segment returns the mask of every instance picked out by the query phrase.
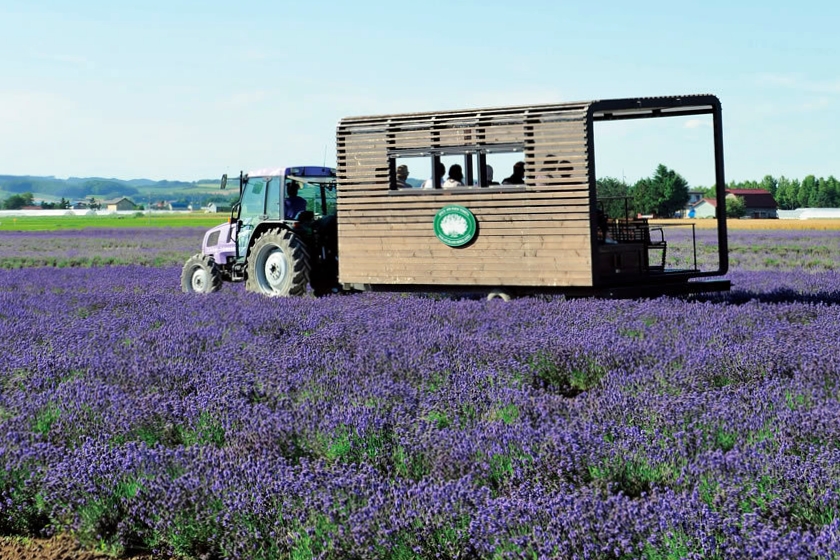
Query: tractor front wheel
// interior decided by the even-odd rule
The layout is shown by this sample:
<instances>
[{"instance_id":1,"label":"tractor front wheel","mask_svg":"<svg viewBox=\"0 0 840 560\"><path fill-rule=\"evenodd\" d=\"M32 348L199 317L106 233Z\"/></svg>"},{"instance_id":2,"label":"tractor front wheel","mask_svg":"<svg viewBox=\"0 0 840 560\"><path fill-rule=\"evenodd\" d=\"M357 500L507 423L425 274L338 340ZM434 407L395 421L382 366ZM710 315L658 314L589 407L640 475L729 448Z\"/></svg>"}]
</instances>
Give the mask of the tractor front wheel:
<instances>
[{"instance_id":1,"label":"tractor front wheel","mask_svg":"<svg viewBox=\"0 0 840 560\"><path fill-rule=\"evenodd\" d=\"M206 294L218 291L221 287L222 283L222 274L213 259L209 256L201 254L196 254L188 259L182 270L181 281L182 290L186 293L197 293Z\"/></svg>"},{"instance_id":2,"label":"tractor front wheel","mask_svg":"<svg viewBox=\"0 0 840 560\"><path fill-rule=\"evenodd\" d=\"M247 271L246 290L270 296L303 295L309 282L310 266L308 254L300 238L288 230L273 229L267 231L258 238L249 252L247 260Z\"/></svg>"}]
</instances>

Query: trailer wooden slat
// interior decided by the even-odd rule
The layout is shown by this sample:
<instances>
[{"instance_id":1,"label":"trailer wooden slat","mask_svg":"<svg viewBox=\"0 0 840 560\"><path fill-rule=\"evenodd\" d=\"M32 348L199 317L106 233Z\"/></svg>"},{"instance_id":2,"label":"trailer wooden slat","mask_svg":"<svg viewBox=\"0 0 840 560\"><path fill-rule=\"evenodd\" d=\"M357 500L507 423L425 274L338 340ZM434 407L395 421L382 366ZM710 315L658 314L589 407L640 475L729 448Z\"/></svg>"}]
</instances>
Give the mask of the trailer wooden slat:
<instances>
[{"instance_id":1,"label":"trailer wooden slat","mask_svg":"<svg viewBox=\"0 0 840 560\"><path fill-rule=\"evenodd\" d=\"M562 217L589 220L588 206L580 205L560 207L548 206L536 206L525 208L486 207L479 213L477 208L471 207L479 223L498 221L515 221L520 222L529 220L530 216L552 215ZM411 221L431 223L436 213L437 208L423 208L414 210L407 210L396 216L386 209L381 210L359 211L347 212L342 221L346 223L359 223L372 220L395 222L404 222Z\"/></svg>"},{"instance_id":2,"label":"trailer wooden slat","mask_svg":"<svg viewBox=\"0 0 840 560\"><path fill-rule=\"evenodd\" d=\"M555 256L537 256L527 253L511 252L504 256L473 258L462 258L457 270L476 269L487 269L506 270L510 268L510 259L522 260L521 269L531 269L535 267L548 271L589 271L591 267L591 259L586 255L571 254L568 258L560 259ZM351 267L363 263L364 270L374 270L382 267L391 268L396 267L415 270L421 268L432 270L448 270L452 267L447 263L441 263L441 259L437 256L431 257L418 256L413 254L400 256L392 253L381 253L365 258L355 258L347 265Z\"/></svg>"},{"instance_id":3,"label":"trailer wooden slat","mask_svg":"<svg viewBox=\"0 0 840 560\"><path fill-rule=\"evenodd\" d=\"M589 203L587 199L576 196L563 197L554 197L546 199L531 200L519 206L511 206L509 201L494 200L478 201L471 201L463 205L470 209L473 213L504 212L515 214L527 213L532 211L536 213L549 212L564 212L568 209L575 211L589 208ZM393 207L389 204L367 200L362 203L346 206L343 215L350 219L358 213L365 215L380 215L384 214L393 215ZM403 203L399 213L413 215L419 212L431 213L433 216L443 205L436 201L415 201Z\"/></svg>"},{"instance_id":4,"label":"trailer wooden slat","mask_svg":"<svg viewBox=\"0 0 840 560\"><path fill-rule=\"evenodd\" d=\"M515 277L496 274L492 271L478 271L460 277L440 275L436 276L427 272L422 272L415 274L402 274L398 272L385 271L381 274L375 275L354 275L348 272L340 281L345 284L387 284L411 286L416 285L429 285L463 287L468 286L516 286L539 287L592 287L592 275L585 273L570 273L551 275L536 273L527 277Z\"/></svg>"},{"instance_id":5,"label":"trailer wooden slat","mask_svg":"<svg viewBox=\"0 0 840 560\"><path fill-rule=\"evenodd\" d=\"M570 251L584 249L588 251L590 247L588 235L541 236L536 242L533 236L498 235L478 238L471 247L454 249L444 245L435 239L434 243L429 243L427 238L418 243L418 238L409 237L368 239L367 245L369 253L388 251L431 253L442 256L449 256L452 251L481 251L496 256L502 256L509 251L534 253L545 251L546 255L556 254L557 250Z\"/></svg>"}]
</instances>

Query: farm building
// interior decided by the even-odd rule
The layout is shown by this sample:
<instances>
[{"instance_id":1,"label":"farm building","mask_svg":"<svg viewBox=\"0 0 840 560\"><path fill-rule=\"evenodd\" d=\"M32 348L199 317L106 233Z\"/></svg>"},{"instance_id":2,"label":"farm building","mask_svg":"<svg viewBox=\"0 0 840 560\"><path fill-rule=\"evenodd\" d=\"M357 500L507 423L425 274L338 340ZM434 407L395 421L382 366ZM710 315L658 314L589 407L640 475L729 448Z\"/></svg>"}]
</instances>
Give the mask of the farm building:
<instances>
[{"instance_id":1,"label":"farm building","mask_svg":"<svg viewBox=\"0 0 840 560\"><path fill-rule=\"evenodd\" d=\"M703 198L694 204L690 209L686 216L690 218L715 218L717 205L716 200L712 198Z\"/></svg>"},{"instance_id":2,"label":"farm building","mask_svg":"<svg viewBox=\"0 0 840 560\"><path fill-rule=\"evenodd\" d=\"M136 210L137 206L127 197L122 197L115 199L106 201L105 200L103 204L108 211L127 211Z\"/></svg>"},{"instance_id":3,"label":"farm building","mask_svg":"<svg viewBox=\"0 0 840 560\"><path fill-rule=\"evenodd\" d=\"M744 199L746 213L745 216L752 218L776 218L778 206L773 196L769 191L762 189L726 189L727 197L732 196L736 196Z\"/></svg>"},{"instance_id":4,"label":"farm building","mask_svg":"<svg viewBox=\"0 0 840 560\"><path fill-rule=\"evenodd\" d=\"M170 211L182 211L184 212L192 210L192 206L185 202L170 202L166 204L166 209Z\"/></svg>"},{"instance_id":5,"label":"farm building","mask_svg":"<svg viewBox=\"0 0 840 560\"><path fill-rule=\"evenodd\" d=\"M214 202L210 202L204 209L207 213L230 213L232 208L231 204L223 204Z\"/></svg>"},{"instance_id":6,"label":"farm building","mask_svg":"<svg viewBox=\"0 0 840 560\"><path fill-rule=\"evenodd\" d=\"M685 209L686 211L699 202L704 198L704 190L692 189L688 191L689 197L688 203L686 204Z\"/></svg>"}]
</instances>

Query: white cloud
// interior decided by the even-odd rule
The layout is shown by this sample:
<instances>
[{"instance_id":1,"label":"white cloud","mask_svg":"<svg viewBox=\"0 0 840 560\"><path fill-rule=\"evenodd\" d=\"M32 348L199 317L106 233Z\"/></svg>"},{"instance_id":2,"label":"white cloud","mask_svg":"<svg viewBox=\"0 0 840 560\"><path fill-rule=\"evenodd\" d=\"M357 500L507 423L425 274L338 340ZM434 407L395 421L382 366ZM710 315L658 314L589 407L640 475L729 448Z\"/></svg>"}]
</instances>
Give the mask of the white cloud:
<instances>
[{"instance_id":1,"label":"white cloud","mask_svg":"<svg viewBox=\"0 0 840 560\"><path fill-rule=\"evenodd\" d=\"M684 122L684 128L690 129L694 129L702 127L711 128L712 124L709 120L705 119L690 119Z\"/></svg>"}]
</instances>

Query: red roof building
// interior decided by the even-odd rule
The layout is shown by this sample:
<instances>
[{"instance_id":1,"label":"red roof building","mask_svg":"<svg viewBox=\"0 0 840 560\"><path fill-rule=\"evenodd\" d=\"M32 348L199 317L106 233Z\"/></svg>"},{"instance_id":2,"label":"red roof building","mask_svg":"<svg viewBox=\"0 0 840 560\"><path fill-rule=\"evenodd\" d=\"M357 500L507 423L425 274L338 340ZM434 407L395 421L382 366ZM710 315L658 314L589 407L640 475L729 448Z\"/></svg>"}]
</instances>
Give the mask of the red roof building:
<instances>
[{"instance_id":1,"label":"red roof building","mask_svg":"<svg viewBox=\"0 0 840 560\"><path fill-rule=\"evenodd\" d=\"M777 210L778 206L773 196L769 191L762 189L726 189L726 197L738 197L744 200L746 213L745 217L758 219L763 218L777 218ZM713 218L716 214L716 200L713 198L703 198L690 207L696 218ZM691 213L689 210L689 218Z\"/></svg>"},{"instance_id":2,"label":"red roof building","mask_svg":"<svg viewBox=\"0 0 840 560\"><path fill-rule=\"evenodd\" d=\"M769 191L762 189L726 189L727 196L734 196L741 197L744 201L748 216L756 212L765 214L765 215L751 217L771 217L775 219L778 206L773 196Z\"/></svg>"}]
</instances>

